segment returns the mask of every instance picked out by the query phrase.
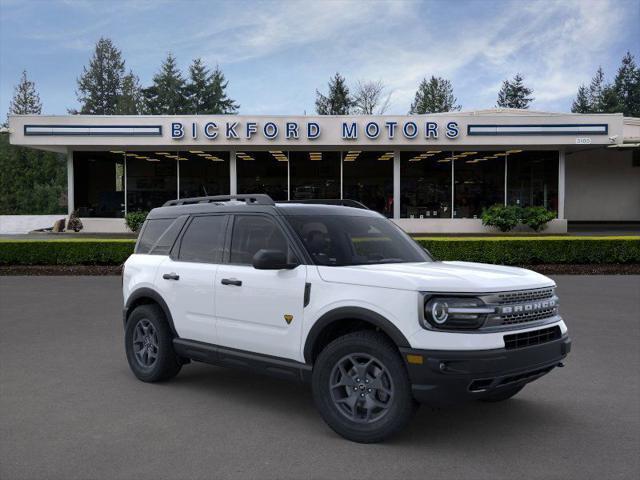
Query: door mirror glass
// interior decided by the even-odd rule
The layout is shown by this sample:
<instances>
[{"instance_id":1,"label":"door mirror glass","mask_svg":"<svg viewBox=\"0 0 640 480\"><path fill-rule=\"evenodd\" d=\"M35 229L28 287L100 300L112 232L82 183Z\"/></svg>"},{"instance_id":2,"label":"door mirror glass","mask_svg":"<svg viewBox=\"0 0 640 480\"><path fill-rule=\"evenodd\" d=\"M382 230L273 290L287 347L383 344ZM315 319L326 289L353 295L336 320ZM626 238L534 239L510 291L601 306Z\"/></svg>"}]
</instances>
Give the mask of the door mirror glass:
<instances>
[{"instance_id":1,"label":"door mirror glass","mask_svg":"<svg viewBox=\"0 0 640 480\"><path fill-rule=\"evenodd\" d=\"M298 263L291 263L287 262L287 256L283 251L271 249L260 249L253 257L252 263L254 268L262 270L269 270L292 269L296 267Z\"/></svg>"}]
</instances>

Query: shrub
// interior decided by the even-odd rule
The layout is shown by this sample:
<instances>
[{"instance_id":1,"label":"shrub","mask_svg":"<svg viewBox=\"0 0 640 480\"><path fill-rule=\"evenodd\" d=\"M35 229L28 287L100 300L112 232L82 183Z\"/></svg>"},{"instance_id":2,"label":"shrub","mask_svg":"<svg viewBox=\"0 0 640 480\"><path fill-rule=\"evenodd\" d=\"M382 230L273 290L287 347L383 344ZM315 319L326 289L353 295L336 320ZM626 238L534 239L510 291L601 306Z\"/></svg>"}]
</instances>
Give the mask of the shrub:
<instances>
[{"instance_id":1,"label":"shrub","mask_svg":"<svg viewBox=\"0 0 640 480\"><path fill-rule=\"evenodd\" d=\"M149 212L143 211L136 211L134 212L129 212L125 217L125 221L127 226L131 231L138 234Z\"/></svg>"},{"instance_id":2,"label":"shrub","mask_svg":"<svg viewBox=\"0 0 640 480\"><path fill-rule=\"evenodd\" d=\"M135 240L129 239L66 239L62 240L0 240L0 265L118 265L123 263L133 252L135 245Z\"/></svg>"},{"instance_id":3,"label":"shrub","mask_svg":"<svg viewBox=\"0 0 640 480\"><path fill-rule=\"evenodd\" d=\"M495 205L483 210L482 215L482 221L483 225L498 227L502 232L508 232L517 226L520 220L520 207L514 206Z\"/></svg>"},{"instance_id":4,"label":"shrub","mask_svg":"<svg viewBox=\"0 0 640 480\"><path fill-rule=\"evenodd\" d=\"M536 207L527 207L521 210L521 222L530 227L536 232L543 230L546 226L548 222L556 218L556 213L548 210L542 206L538 206Z\"/></svg>"},{"instance_id":5,"label":"shrub","mask_svg":"<svg viewBox=\"0 0 640 480\"><path fill-rule=\"evenodd\" d=\"M74 210L71 214L67 225L67 230L73 230L74 232L78 232L83 229L83 225L78 215L78 211Z\"/></svg>"}]
</instances>

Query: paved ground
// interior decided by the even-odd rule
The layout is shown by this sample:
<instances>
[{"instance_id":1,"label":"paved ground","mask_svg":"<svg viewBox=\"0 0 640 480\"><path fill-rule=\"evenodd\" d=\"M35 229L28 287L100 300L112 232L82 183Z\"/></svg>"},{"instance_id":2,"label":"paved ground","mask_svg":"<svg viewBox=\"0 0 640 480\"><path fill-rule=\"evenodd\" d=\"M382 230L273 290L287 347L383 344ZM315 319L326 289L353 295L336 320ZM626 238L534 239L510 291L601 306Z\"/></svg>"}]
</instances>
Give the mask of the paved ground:
<instances>
[{"instance_id":1,"label":"paved ground","mask_svg":"<svg viewBox=\"0 0 640 480\"><path fill-rule=\"evenodd\" d=\"M159 385L142 384L130 374L123 354L118 277L0 277L0 478L81 479L271 478L464 479L638 478L640 442L640 277L558 277L563 308L575 345L566 367L527 387L517 398L502 404L476 404L438 411L422 408L409 429L390 443L366 446L347 442L330 431L315 412L309 391L305 386L203 365L188 365L174 381Z\"/></svg>"}]
</instances>

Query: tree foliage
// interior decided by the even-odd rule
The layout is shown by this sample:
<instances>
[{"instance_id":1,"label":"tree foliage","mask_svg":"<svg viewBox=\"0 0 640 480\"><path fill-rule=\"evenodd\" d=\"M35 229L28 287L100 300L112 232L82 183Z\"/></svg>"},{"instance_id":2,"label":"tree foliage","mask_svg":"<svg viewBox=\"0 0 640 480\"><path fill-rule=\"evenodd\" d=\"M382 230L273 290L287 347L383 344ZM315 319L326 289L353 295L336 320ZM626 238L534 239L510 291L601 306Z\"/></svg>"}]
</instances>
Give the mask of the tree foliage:
<instances>
[{"instance_id":1,"label":"tree foliage","mask_svg":"<svg viewBox=\"0 0 640 480\"><path fill-rule=\"evenodd\" d=\"M453 92L453 88L450 81L441 77L432 76L429 80L425 78L421 81L410 109L409 114L423 114L443 112L456 111L460 110L461 106L457 104L457 100Z\"/></svg>"},{"instance_id":2,"label":"tree foliage","mask_svg":"<svg viewBox=\"0 0 640 480\"><path fill-rule=\"evenodd\" d=\"M497 106L503 108L528 109L534 98L532 97L533 89L526 87L524 83L524 79L518 72L512 80L504 80L501 89L498 94Z\"/></svg>"},{"instance_id":3,"label":"tree foliage","mask_svg":"<svg viewBox=\"0 0 640 480\"><path fill-rule=\"evenodd\" d=\"M212 73L199 58L194 60L189 68L189 80L185 88L189 113L194 114L236 114L239 106L236 102L227 96L226 91L228 84L223 73L217 65Z\"/></svg>"},{"instance_id":4,"label":"tree foliage","mask_svg":"<svg viewBox=\"0 0 640 480\"><path fill-rule=\"evenodd\" d=\"M382 80L376 81L358 81L355 89L354 108L354 113L365 115L371 115L376 114L380 115L385 113L389 106L391 93L386 93L386 88Z\"/></svg>"},{"instance_id":5,"label":"tree foliage","mask_svg":"<svg viewBox=\"0 0 640 480\"><path fill-rule=\"evenodd\" d=\"M349 89L344 78L338 72L330 80L328 84L329 90L326 96L316 89L316 110L319 115L348 115L352 110L355 104L355 100L351 97Z\"/></svg>"},{"instance_id":6,"label":"tree foliage","mask_svg":"<svg viewBox=\"0 0 640 480\"><path fill-rule=\"evenodd\" d=\"M23 70L19 83L14 90L14 96L10 102L9 111L10 114L22 115L29 114L41 114L42 108L42 104L39 96L36 90L34 82L29 80L28 79L26 70Z\"/></svg>"},{"instance_id":7,"label":"tree foliage","mask_svg":"<svg viewBox=\"0 0 640 480\"><path fill-rule=\"evenodd\" d=\"M175 58L170 52L163 62L159 72L153 78L153 82L151 86L143 91L149 113L161 115L162 114L171 115L188 113L188 104L186 87L186 83L177 65Z\"/></svg>"},{"instance_id":8,"label":"tree foliage","mask_svg":"<svg viewBox=\"0 0 640 480\"><path fill-rule=\"evenodd\" d=\"M121 87L121 93L117 99L116 108L117 114L128 115L137 115L145 113L144 99L138 77L131 71L123 77Z\"/></svg>"}]
</instances>

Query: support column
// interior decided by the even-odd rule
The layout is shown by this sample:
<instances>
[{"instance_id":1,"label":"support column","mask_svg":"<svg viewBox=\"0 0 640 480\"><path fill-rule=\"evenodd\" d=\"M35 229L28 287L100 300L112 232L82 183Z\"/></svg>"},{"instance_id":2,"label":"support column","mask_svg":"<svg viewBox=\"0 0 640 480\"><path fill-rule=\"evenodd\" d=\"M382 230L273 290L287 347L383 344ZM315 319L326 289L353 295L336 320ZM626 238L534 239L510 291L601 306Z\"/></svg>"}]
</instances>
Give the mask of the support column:
<instances>
[{"instance_id":1,"label":"support column","mask_svg":"<svg viewBox=\"0 0 640 480\"><path fill-rule=\"evenodd\" d=\"M70 148L67 151L67 192L68 214L70 215L75 209L75 203L74 180L74 173L73 152Z\"/></svg>"},{"instance_id":2,"label":"support column","mask_svg":"<svg viewBox=\"0 0 640 480\"><path fill-rule=\"evenodd\" d=\"M394 151L393 176L393 219L400 219L400 200L401 196L400 192L401 184L401 170L400 155L400 151L396 150Z\"/></svg>"},{"instance_id":3,"label":"support column","mask_svg":"<svg viewBox=\"0 0 640 480\"><path fill-rule=\"evenodd\" d=\"M237 195L237 178L236 157L236 151L231 149L230 154L230 195Z\"/></svg>"},{"instance_id":4,"label":"support column","mask_svg":"<svg viewBox=\"0 0 640 480\"><path fill-rule=\"evenodd\" d=\"M565 219L565 161L566 153L564 148L559 151L559 155L558 188L558 219Z\"/></svg>"}]
</instances>

